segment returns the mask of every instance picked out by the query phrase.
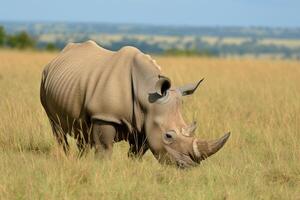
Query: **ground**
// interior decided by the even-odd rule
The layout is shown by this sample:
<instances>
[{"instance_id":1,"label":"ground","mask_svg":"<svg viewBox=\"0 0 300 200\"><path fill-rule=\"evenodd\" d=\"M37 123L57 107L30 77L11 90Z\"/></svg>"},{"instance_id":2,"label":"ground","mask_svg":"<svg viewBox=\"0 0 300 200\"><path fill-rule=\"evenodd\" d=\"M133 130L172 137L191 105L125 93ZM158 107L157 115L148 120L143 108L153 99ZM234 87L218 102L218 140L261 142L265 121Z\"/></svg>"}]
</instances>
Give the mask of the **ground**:
<instances>
[{"instance_id":1,"label":"ground","mask_svg":"<svg viewBox=\"0 0 300 200\"><path fill-rule=\"evenodd\" d=\"M205 77L205 80L195 94L184 99L183 115L188 122L194 119L198 122L197 136L204 139L217 138L230 130L232 135L223 149L196 168L184 170L158 164L149 151L142 161L127 158L127 144L122 142L115 145L112 160L96 160L91 152L85 157L78 160L74 141L69 156L65 156L52 135L49 123L39 101L39 86L43 66L56 56L56 53L47 53L43 52L0 50L0 199L167 199L300 199L300 193L300 77L300 61L239 58L163 57L155 57L163 72L169 76L176 86Z\"/></svg>"}]
</instances>

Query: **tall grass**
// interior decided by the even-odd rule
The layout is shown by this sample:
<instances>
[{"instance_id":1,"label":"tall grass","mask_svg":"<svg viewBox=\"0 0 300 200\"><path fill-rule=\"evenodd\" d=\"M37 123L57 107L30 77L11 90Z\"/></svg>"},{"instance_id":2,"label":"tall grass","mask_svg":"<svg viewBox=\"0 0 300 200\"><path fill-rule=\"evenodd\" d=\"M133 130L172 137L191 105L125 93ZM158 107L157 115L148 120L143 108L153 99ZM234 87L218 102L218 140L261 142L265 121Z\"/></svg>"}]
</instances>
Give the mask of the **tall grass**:
<instances>
[{"instance_id":1,"label":"tall grass","mask_svg":"<svg viewBox=\"0 0 300 200\"><path fill-rule=\"evenodd\" d=\"M112 160L95 160L91 151L85 158L77 159L77 151L73 141L70 155L66 157L57 145L44 112L39 102L39 86L42 67L54 57L56 53L44 53L1 50L0 55L0 199L300 199L300 63L296 61L240 59L236 58L225 59L188 57L157 57L157 61L163 67L163 72L171 78L176 86L205 77L205 81L194 95L184 99L183 115L187 121L198 120L198 136L202 138L217 138L227 131L232 131L231 138L222 150L196 168L185 170L179 170L174 167L160 166L149 151L141 161L127 159L128 144L122 142L115 145Z\"/></svg>"}]
</instances>

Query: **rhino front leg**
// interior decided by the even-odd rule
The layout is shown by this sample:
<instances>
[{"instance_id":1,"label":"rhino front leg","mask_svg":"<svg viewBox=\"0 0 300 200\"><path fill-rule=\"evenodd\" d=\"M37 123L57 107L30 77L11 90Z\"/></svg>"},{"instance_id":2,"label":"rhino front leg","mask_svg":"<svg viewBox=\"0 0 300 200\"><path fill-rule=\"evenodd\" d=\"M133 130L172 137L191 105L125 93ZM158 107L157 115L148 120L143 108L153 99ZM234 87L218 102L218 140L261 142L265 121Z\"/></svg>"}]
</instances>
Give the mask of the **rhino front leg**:
<instances>
[{"instance_id":1,"label":"rhino front leg","mask_svg":"<svg viewBox=\"0 0 300 200\"><path fill-rule=\"evenodd\" d=\"M134 134L133 137L129 138L129 143L130 147L128 152L128 156L132 158L138 158L140 159L146 152L149 148L147 144L146 139L143 135L140 135Z\"/></svg>"},{"instance_id":2,"label":"rhino front leg","mask_svg":"<svg viewBox=\"0 0 300 200\"><path fill-rule=\"evenodd\" d=\"M135 145L130 145L130 147L128 153L128 157L134 158L138 158L138 159L142 158L142 157L146 152L148 150L148 146L145 145L145 146L140 147L140 148Z\"/></svg>"},{"instance_id":3,"label":"rhino front leg","mask_svg":"<svg viewBox=\"0 0 300 200\"><path fill-rule=\"evenodd\" d=\"M96 157L102 158L105 157L111 157L114 140L116 134L116 130L112 123L101 121L94 121L92 127L92 133L93 145L95 148L95 153Z\"/></svg>"}]
</instances>

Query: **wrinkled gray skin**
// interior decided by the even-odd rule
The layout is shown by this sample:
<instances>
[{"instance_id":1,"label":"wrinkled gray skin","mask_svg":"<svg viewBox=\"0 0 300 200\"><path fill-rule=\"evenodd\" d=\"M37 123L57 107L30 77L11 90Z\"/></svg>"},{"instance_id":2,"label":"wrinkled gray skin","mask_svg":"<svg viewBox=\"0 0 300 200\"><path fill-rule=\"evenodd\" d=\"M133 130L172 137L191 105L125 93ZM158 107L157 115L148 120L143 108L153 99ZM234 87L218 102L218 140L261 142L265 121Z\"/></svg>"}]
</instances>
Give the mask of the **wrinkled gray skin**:
<instances>
[{"instance_id":1,"label":"wrinkled gray skin","mask_svg":"<svg viewBox=\"0 0 300 200\"><path fill-rule=\"evenodd\" d=\"M209 141L200 140L192 136L196 127L195 122L188 126L183 119L181 113L182 96L192 94L196 89L202 80L197 83L178 88L171 87L171 83L169 79L161 75L160 68L150 56L144 54L134 47L125 47L116 52L109 51L100 47L94 41L88 41L84 43L67 45L59 55L45 67L42 76L40 92L41 102L47 114L55 136L67 153L68 147L67 134L76 138L78 147L81 153L88 147L93 147L97 156L102 157L111 155L114 142L125 140L130 144L128 155L135 157L142 157L149 148L154 156L162 163L175 164L182 168L198 165L204 159L218 151L225 143L229 137L229 133L217 140Z\"/></svg>"}]
</instances>

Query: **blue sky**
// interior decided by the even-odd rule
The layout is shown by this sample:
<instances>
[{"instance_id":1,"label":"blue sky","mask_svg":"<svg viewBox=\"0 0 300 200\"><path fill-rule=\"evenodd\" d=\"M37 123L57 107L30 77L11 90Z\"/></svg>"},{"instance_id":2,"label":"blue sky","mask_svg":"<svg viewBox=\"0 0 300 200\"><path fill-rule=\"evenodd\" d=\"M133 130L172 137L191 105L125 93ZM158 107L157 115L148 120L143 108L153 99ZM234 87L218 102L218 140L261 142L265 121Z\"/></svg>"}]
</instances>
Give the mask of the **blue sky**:
<instances>
[{"instance_id":1,"label":"blue sky","mask_svg":"<svg viewBox=\"0 0 300 200\"><path fill-rule=\"evenodd\" d=\"M69 0L5 0L7 1L0 0L0 21L34 21L87 22L102 22L125 23L135 23L165 25L189 25L228 26L261 26L300 27L300 0L153 0L149 1L143 0Z\"/></svg>"}]
</instances>

